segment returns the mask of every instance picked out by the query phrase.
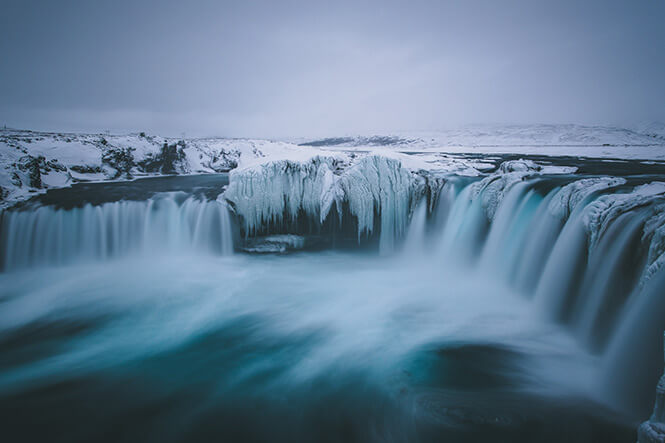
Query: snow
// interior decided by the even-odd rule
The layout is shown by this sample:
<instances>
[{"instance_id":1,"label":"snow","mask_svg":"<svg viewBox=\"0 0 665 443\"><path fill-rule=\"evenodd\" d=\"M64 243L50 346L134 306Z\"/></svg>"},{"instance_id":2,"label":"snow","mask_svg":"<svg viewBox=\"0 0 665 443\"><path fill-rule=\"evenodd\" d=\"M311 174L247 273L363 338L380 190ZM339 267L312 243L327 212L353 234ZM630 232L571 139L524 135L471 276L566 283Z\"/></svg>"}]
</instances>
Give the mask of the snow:
<instances>
[{"instance_id":1,"label":"snow","mask_svg":"<svg viewBox=\"0 0 665 443\"><path fill-rule=\"evenodd\" d=\"M509 153L582 156L631 159L647 159L652 162L665 159L665 125L653 123L630 129L572 125L474 126L432 133L401 133L383 136L361 137L345 137L308 142L311 146L298 145L293 141L211 138L192 138L183 140L143 134L126 135L51 133L6 129L0 131L0 207L5 207L51 188L66 186L79 181L126 180L130 178L172 172L180 174L214 173L252 167L271 161L306 163L316 157L336 159L330 174L321 177L320 212L325 216L335 202L341 201L342 193L338 183L338 172L366 156L380 156L398 161L404 169L422 176L445 178L450 175L477 176L496 167L494 154ZM175 160L172 171L164 171L158 167L149 168L146 164L158 160L164 144L177 146L183 155ZM574 167L535 163L531 160L521 160L511 168L539 169L542 174L575 172ZM37 168L41 177L41 184L31 181ZM483 156L469 157L460 153L487 154ZM123 155L128 155L131 161L123 164Z\"/></svg>"},{"instance_id":2,"label":"snow","mask_svg":"<svg viewBox=\"0 0 665 443\"><path fill-rule=\"evenodd\" d=\"M142 134L123 135L50 133L0 129L0 207L5 207L38 193L45 192L48 188L68 186L78 181L93 181L126 180L133 177L162 174L161 170L151 170L141 165L149 160L158 160L164 145L177 145L177 149L182 149L185 158L175 160L173 172L180 174L191 174L225 172L237 167L264 161L265 157L288 159L300 159L314 156L320 151L301 147L285 142L264 140L211 138L182 140ZM32 163L37 164L42 186L32 186L30 175L35 172ZM126 168L115 160L128 152L132 163ZM56 167L48 166L52 162Z\"/></svg>"},{"instance_id":3,"label":"snow","mask_svg":"<svg viewBox=\"0 0 665 443\"><path fill-rule=\"evenodd\" d=\"M651 123L630 129L604 126L589 126L569 124L517 125L475 125L435 132L400 132L386 136L374 136L346 137L306 141L319 147L331 149L366 150L381 146L385 148L405 152L477 153L490 154L514 154L632 159L665 159L665 125L658 123Z\"/></svg>"}]
</instances>

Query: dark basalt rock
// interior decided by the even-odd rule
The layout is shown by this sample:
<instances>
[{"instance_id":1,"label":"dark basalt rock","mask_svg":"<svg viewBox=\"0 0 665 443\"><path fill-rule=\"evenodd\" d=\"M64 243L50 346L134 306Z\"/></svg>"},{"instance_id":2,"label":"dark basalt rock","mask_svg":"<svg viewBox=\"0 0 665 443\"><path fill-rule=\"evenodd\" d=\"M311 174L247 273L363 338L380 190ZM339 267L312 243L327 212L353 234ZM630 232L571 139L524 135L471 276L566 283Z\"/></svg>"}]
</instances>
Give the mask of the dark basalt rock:
<instances>
[{"instance_id":1,"label":"dark basalt rock","mask_svg":"<svg viewBox=\"0 0 665 443\"><path fill-rule=\"evenodd\" d=\"M176 174L179 166L182 170L185 161L186 157L184 150L186 146L185 141L181 141L170 145L168 143L164 143L159 153L155 155L151 154L147 155L146 158L138 162L137 165L143 172L160 172L164 174Z\"/></svg>"},{"instance_id":2,"label":"dark basalt rock","mask_svg":"<svg viewBox=\"0 0 665 443\"><path fill-rule=\"evenodd\" d=\"M100 173L104 170L99 166L79 165L74 165L70 167L72 171L83 174Z\"/></svg>"},{"instance_id":3,"label":"dark basalt rock","mask_svg":"<svg viewBox=\"0 0 665 443\"><path fill-rule=\"evenodd\" d=\"M19 158L18 168L23 171L28 172L29 178L29 186L33 188L42 188L41 173L42 169L46 170L47 166L45 159L45 157L41 156L36 157L29 155Z\"/></svg>"},{"instance_id":4,"label":"dark basalt rock","mask_svg":"<svg viewBox=\"0 0 665 443\"><path fill-rule=\"evenodd\" d=\"M114 168L117 172L113 178L119 178L124 173L127 178L131 178L131 170L135 165L135 161L132 152L135 150L132 148L115 149L105 152L102 156L102 162Z\"/></svg>"},{"instance_id":5,"label":"dark basalt rock","mask_svg":"<svg viewBox=\"0 0 665 443\"><path fill-rule=\"evenodd\" d=\"M23 187L22 186L22 182L20 177L17 172L13 172L11 176L11 183L15 186L19 188Z\"/></svg>"}]
</instances>

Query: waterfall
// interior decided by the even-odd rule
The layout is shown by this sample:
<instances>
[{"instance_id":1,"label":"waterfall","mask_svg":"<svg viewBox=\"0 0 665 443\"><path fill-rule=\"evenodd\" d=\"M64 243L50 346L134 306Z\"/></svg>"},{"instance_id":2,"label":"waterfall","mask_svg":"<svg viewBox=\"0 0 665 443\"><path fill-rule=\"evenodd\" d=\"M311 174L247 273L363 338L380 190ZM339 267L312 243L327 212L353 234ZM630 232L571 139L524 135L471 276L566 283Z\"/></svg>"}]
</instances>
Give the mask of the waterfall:
<instances>
[{"instance_id":1,"label":"waterfall","mask_svg":"<svg viewBox=\"0 0 665 443\"><path fill-rule=\"evenodd\" d=\"M440 253L448 257L454 257L461 262L470 263L474 260L480 247L488 226L488 222L483 209L481 199L472 197L473 191L473 185L467 185L459 194L453 203L445 222L443 231L441 235Z\"/></svg>"},{"instance_id":2,"label":"waterfall","mask_svg":"<svg viewBox=\"0 0 665 443\"><path fill-rule=\"evenodd\" d=\"M665 271L661 270L645 285L644 290L631 296L624 313L619 320L603 358L603 373L599 380L600 390L608 402L644 417L653 405L654 391L658 378L663 372L662 362L663 334L665 319Z\"/></svg>"},{"instance_id":3,"label":"waterfall","mask_svg":"<svg viewBox=\"0 0 665 443\"><path fill-rule=\"evenodd\" d=\"M563 228L546 262L536 290L534 296L536 302L544 314L548 317L555 320L563 320L566 315L567 304L571 302L571 296L575 291L581 277L587 255L587 235L583 221L583 209L573 212Z\"/></svg>"},{"instance_id":4,"label":"waterfall","mask_svg":"<svg viewBox=\"0 0 665 443\"><path fill-rule=\"evenodd\" d=\"M46 206L22 210L11 210L3 212L0 227L4 269L9 270L42 265L58 265L79 261L99 260L131 254L145 254L189 252L204 252L227 255L233 252L232 227L228 209L224 203L217 201L208 201L169 192L144 201L118 201L95 206L88 204L82 207L67 210Z\"/></svg>"},{"instance_id":5,"label":"waterfall","mask_svg":"<svg viewBox=\"0 0 665 443\"><path fill-rule=\"evenodd\" d=\"M427 219L427 202L423 198L416 208L411 218L411 219L404 242L405 250L406 251L412 254L421 252L425 247L426 241Z\"/></svg>"},{"instance_id":6,"label":"waterfall","mask_svg":"<svg viewBox=\"0 0 665 443\"><path fill-rule=\"evenodd\" d=\"M334 236L340 232L349 233L353 242L370 239L382 254L401 249L411 256L422 251L442 267L452 263L475 267L491 281L498 279L532 301L535 312L570 329L579 342L603 361L605 389L614 402L643 406L650 390L662 369L649 367L651 353L662 349L657 343L665 323L665 185L613 177L560 177L541 174L528 163L504 167L482 179L447 177L424 178L405 169L399 161L371 155L340 172L333 158L315 158L306 162L276 162L236 171L226 192L213 202L181 193L162 193L143 201L121 201L64 209L51 206L29 206L0 213L0 267L6 271L44 265L56 265L139 254L188 253L230 254L233 250L233 228L228 203L232 206L246 236L280 234ZM644 361L631 361L644 354ZM628 376L634 368L639 376Z\"/></svg>"},{"instance_id":7,"label":"waterfall","mask_svg":"<svg viewBox=\"0 0 665 443\"><path fill-rule=\"evenodd\" d=\"M443 265L462 262L476 266L482 275L500 279L534 302L534 309L548 319L566 325L589 352L600 355L602 363L601 390L606 395L602 399L637 416L646 412L651 405L654 384L663 370L659 355L665 320L665 243L665 188L660 182L629 187L624 179L608 177L578 179L567 183L544 177L487 178L464 186L458 191L459 183L451 182L445 185L433 210L436 230L432 239L438 238L437 253ZM422 243L424 211L420 206L413 215L406 241ZM403 248L411 254L414 248L408 244Z\"/></svg>"},{"instance_id":8,"label":"waterfall","mask_svg":"<svg viewBox=\"0 0 665 443\"><path fill-rule=\"evenodd\" d=\"M581 339L590 347L596 349L602 345L608 332L608 325L616 315L619 308L623 304L635 285L636 271L640 268L641 260L637 253L640 247L634 243L639 240L642 226L644 221L640 214L627 213L619 217L605 233L598 246L593 252L590 257L587 271L577 299L578 308L573 312L574 320Z\"/></svg>"},{"instance_id":9,"label":"waterfall","mask_svg":"<svg viewBox=\"0 0 665 443\"><path fill-rule=\"evenodd\" d=\"M562 220L551 215L549 208L554 198L559 193L560 187L556 187L547 194L539 205L533 217L533 221L529 227L529 231L525 234L525 238L528 239L517 259L514 271L515 272L514 279L515 285L525 293L532 293L538 281L538 276L542 273L545 263L562 227Z\"/></svg>"}]
</instances>

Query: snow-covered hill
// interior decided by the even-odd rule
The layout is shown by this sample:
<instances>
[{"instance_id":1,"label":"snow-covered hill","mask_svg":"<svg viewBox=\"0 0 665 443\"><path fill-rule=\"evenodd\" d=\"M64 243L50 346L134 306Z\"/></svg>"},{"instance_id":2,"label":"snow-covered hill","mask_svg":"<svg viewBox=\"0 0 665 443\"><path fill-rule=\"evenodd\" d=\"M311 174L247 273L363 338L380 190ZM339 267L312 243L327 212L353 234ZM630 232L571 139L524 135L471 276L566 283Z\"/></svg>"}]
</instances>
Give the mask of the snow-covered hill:
<instances>
[{"instance_id":1,"label":"snow-covered hill","mask_svg":"<svg viewBox=\"0 0 665 443\"><path fill-rule=\"evenodd\" d=\"M0 205L4 206L49 188L65 186L80 181L124 180L144 176L167 174L190 174L224 172L232 169L243 163L267 156L297 157L302 148L287 143L262 140L238 139L173 139L143 134L121 135L51 133L17 130L1 130L0 135Z\"/></svg>"},{"instance_id":2,"label":"snow-covered hill","mask_svg":"<svg viewBox=\"0 0 665 443\"><path fill-rule=\"evenodd\" d=\"M402 132L391 135L340 137L336 137L302 141L302 145L314 146L331 149L351 149L358 150L380 146L403 151L438 151L452 153L504 153L549 155L553 156L564 155L634 159L665 159L665 125L657 123L649 123L630 129L611 127L572 125L521 125L499 126L478 125L437 132Z\"/></svg>"}]
</instances>

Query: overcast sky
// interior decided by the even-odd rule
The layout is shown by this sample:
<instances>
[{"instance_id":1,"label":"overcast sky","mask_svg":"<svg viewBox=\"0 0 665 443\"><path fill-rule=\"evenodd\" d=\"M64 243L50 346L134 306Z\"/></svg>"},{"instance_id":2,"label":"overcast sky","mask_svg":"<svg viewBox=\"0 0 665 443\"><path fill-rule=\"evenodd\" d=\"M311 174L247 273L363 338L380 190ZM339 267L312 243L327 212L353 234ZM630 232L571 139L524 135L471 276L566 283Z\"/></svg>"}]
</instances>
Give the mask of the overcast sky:
<instances>
[{"instance_id":1,"label":"overcast sky","mask_svg":"<svg viewBox=\"0 0 665 443\"><path fill-rule=\"evenodd\" d=\"M665 121L665 0L540 0L506 1L494 0L324 1L179 1L1 0L0 8L0 124L31 129L88 131L147 131L166 135L303 136L441 129L472 123L568 123L628 125L639 121Z\"/></svg>"}]
</instances>

